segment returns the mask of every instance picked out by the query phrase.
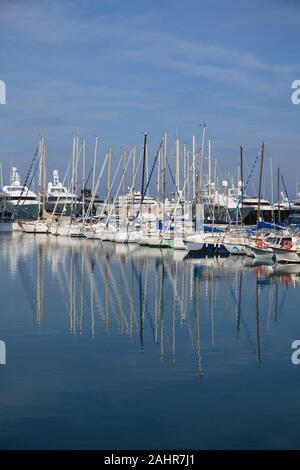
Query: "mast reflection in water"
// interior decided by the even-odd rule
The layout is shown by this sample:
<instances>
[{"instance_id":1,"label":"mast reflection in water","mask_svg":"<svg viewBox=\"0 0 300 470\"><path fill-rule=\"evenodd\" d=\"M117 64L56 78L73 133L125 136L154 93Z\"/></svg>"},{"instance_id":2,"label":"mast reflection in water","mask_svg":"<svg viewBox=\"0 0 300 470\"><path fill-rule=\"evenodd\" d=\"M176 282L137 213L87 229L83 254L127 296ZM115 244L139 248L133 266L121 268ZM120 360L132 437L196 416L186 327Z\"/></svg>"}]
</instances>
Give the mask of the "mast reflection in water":
<instances>
[{"instance_id":1,"label":"mast reflection in water","mask_svg":"<svg viewBox=\"0 0 300 470\"><path fill-rule=\"evenodd\" d=\"M161 448L288 448L298 446L300 370L291 364L291 344L300 334L300 319L298 309L300 266L256 265L254 261L241 257L217 258L185 258L182 253L74 239L15 234L1 236L0 252L1 264L1 337L7 344L7 365L0 368L1 379L0 400L1 405L0 448L96 448L100 449Z\"/></svg>"}]
</instances>

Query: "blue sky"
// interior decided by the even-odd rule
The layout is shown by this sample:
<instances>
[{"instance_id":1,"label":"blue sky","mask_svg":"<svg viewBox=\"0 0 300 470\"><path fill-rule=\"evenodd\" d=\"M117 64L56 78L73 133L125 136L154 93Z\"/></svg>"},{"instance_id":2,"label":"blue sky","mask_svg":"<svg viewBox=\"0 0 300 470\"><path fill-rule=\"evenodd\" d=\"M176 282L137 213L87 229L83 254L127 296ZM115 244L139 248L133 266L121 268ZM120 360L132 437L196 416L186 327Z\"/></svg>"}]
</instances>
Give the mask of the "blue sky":
<instances>
[{"instance_id":1,"label":"blue sky","mask_svg":"<svg viewBox=\"0 0 300 470\"><path fill-rule=\"evenodd\" d=\"M89 155L91 159L94 134L100 137L101 159L107 146L112 145L116 156L121 146L142 143L142 131L148 130L152 152L159 144L162 132L166 129L171 143L177 135L190 144L193 131L200 137L199 123L206 120L208 133L221 168L232 170L237 163L240 143L244 145L249 166L261 142L266 141L266 157L273 156L274 166L280 165L289 184L290 192L294 193L300 153L300 105L296 106L291 103L291 82L300 78L300 3L292 0L239 0L188 0L182 1L158 0L38 1L0 0L0 79L5 80L7 87L7 104L0 107L0 156L6 175L12 162L16 162L24 174L34 151L38 135L45 135L48 146L49 171L57 166L64 171L71 153L72 134L77 131L87 139Z\"/></svg>"}]
</instances>

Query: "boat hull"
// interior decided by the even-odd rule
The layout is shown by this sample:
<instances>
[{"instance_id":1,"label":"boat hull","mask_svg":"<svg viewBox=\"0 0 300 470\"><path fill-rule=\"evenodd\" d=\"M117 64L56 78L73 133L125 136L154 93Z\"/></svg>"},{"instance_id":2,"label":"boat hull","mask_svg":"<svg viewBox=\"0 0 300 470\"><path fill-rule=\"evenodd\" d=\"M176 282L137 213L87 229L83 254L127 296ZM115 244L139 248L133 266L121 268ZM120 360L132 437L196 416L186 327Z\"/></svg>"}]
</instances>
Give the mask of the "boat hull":
<instances>
[{"instance_id":1,"label":"boat hull","mask_svg":"<svg viewBox=\"0 0 300 470\"><path fill-rule=\"evenodd\" d=\"M281 248L274 248L275 255L277 263L300 263L300 252L297 251L293 249L289 250Z\"/></svg>"},{"instance_id":2,"label":"boat hull","mask_svg":"<svg viewBox=\"0 0 300 470\"><path fill-rule=\"evenodd\" d=\"M271 260L275 257L274 250L265 248L267 249L262 248L252 247L252 249L254 256L256 259L265 260Z\"/></svg>"}]
</instances>

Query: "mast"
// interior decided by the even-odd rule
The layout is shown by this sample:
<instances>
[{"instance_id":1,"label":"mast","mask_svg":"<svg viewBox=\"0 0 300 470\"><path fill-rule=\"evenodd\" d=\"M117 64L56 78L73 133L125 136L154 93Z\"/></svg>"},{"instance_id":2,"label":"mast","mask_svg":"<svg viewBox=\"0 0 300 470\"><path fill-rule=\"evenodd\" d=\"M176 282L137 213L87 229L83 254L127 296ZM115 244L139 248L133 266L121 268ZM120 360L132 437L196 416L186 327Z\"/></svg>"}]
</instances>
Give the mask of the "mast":
<instances>
[{"instance_id":1,"label":"mast","mask_svg":"<svg viewBox=\"0 0 300 470\"><path fill-rule=\"evenodd\" d=\"M270 156L270 182L271 196L272 214L272 219L274 222L274 196L273 179L273 165L272 156Z\"/></svg>"},{"instance_id":2,"label":"mast","mask_svg":"<svg viewBox=\"0 0 300 470\"><path fill-rule=\"evenodd\" d=\"M73 138L72 153L72 169L71 186L72 190L71 207L71 215L73 215L74 203L74 196L73 198L74 190L74 183L75 165L75 153L76 149L75 144L76 144L75 139L75 134Z\"/></svg>"},{"instance_id":3,"label":"mast","mask_svg":"<svg viewBox=\"0 0 300 470\"><path fill-rule=\"evenodd\" d=\"M280 178L281 174L280 169L278 166L277 175L277 192L278 210L277 215L278 219L278 223L282 222L281 221L280 206Z\"/></svg>"},{"instance_id":4,"label":"mast","mask_svg":"<svg viewBox=\"0 0 300 470\"><path fill-rule=\"evenodd\" d=\"M241 223L243 223L243 209L244 191L244 185L243 166L243 148L241 144L240 149L240 172L241 190ZM237 217L238 219L238 215L237 213Z\"/></svg>"},{"instance_id":5,"label":"mast","mask_svg":"<svg viewBox=\"0 0 300 470\"><path fill-rule=\"evenodd\" d=\"M186 146L186 169L187 187L185 193L185 201L186 199L188 203L190 200L190 174L189 163L190 165L189 157L190 153L188 149L187 151L187 144Z\"/></svg>"},{"instance_id":6,"label":"mast","mask_svg":"<svg viewBox=\"0 0 300 470\"><path fill-rule=\"evenodd\" d=\"M79 152L79 136L77 133L76 142L76 152L75 169L75 194L77 194L78 184L78 170ZM76 205L77 207L77 204Z\"/></svg>"},{"instance_id":7,"label":"mast","mask_svg":"<svg viewBox=\"0 0 300 470\"><path fill-rule=\"evenodd\" d=\"M133 148L132 163L132 193L134 193L135 183L135 175L136 157L136 147L134 144Z\"/></svg>"},{"instance_id":8,"label":"mast","mask_svg":"<svg viewBox=\"0 0 300 470\"><path fill-rule=\"evenodd\" d=\"M44 137L41 137L39 144L39 180L38 184L39 200L39 218L43 217L44 210L45 196L46 177L45 170L45 161L46 149L44 139Z\"/></svg>"},{"instance_id":9,"label":"mast","mask_svg":"<svg viewBox=\"0 0 300 470\"><path fill-rule=\"evenodd\" d=\"M199 185L199 189L200 193L202 191L203 183L203 168L204 150L204 145L206 128L206 124L205 121L202 127L202 134L201 149L200 168Z\"/></svg>"},{"instance_id":10,"label":"mast","mask_svg":"<svg viewBox=\"0 0 300 470\"><path fill-rule=\"evenodd\" d=\"M187 146L185 142L184 141L183 148L183 181L185 182L187 175L187 160L186 162ZM182 196L185 201L186 198L186 186L182 192Z\"/></svg>"},{"instance_id":11,"label":"mast","mask_svg":"<svg viewBox=\"0 0 300 470\"><path fill-rule=\"evenodd\" d=\"M95 140L94 156L93 161L93 169L92 186L92 192L94 191L95 181L96 167L97 161L97 157L98 143L99 137L97 136Z\"/></svg>"},{"instance_id":12,"label":"mast","mask_svg":"<svg viewBox=\"0 0 300 470\"><path fill-rule=\"evenodd\" d=\"M159 149L159 151L157 163L157 174L156 189L156 193L157 203L159 203L160 185L161 184L160 182L161 164L161 149Z\"/></svg>"},{"instance_id":13,"label":"mast","mask_svg":"<svg viewBox=\"0 0 300 470\"><path fill-rule=\"evenodd\" d=\"M208 188L209 204L211 203L210 199L211 195L211 141L209 138L208 143Z\"/></svg>"},{"instance_id":14,"label":"mast","mask_svg":"<svg viewBox=\"0 0 300 470\"><path fill-rule=\"evenodd\" d=\"M127 155L127 151L126 147L124 147L123 152L123 180L122 189L123 195L125 195L126 183L126 167Z\"/></svg>"},{"instance_id":15,"label":"mast","mask_svg":"<svg viewBox=\"0 0 300 470\"><path fill-rule=\"evenodd\" d=\"M261 216L261 200L262 182L263 170L264 152L264 143L262 143L261 150L261 162L260 166L259 185L259 189L258 202L257 219L257 223L258 223Z\"/></svg>"},{"instance_id":16,"label":"mast","mask_svg":"<svg viewBox=\"0 0 300 470\"><path fill-rule=\"evenodd\" d=\"M3 185L3 165L1 162L0 167L0 185L2 191Z\"/></svg>"},{"instance_id":17,"label":"mast","mask_svg":"<svg viewBox=\"0 0 300 470\"><path fill-rule=\"evenodd\" d=\"M108 151L108 159L107 176L107 189L106 200L109 205L109 199L111 187L110 189L110 176L111 164L112 148L110 147Z\"/></svg>"},{"instance_id":18,"label":"mast","mask_svg":"<svg viewBox=\"0 0 300 470\"><path fill-rule=\"evenodd\" d=\"M195 200L196 192L196 187L195 170L195 153L196 155L195 148L195 135L193 135L192 138L192 176L192 199Z\"/></svg>"},{"instance_id":19,"label":"mast","mask_svg":"<svg viewBox=\"0 0 300 470\"><path fill-rule=\"evenodd\" d=\"M86 153L85 138L82 143L82 150L83 154L82 159L82 216L85 217L85 165Z\"/></svg>"},{"instance_id":20,"label":"mast","mask_svg":"<svg viewBox=\"0 0 300 470\"><path fill-rule=\"evenodd\" d=\"M148 151L148 147L146 144L145 153L145 165L146 177L146 181L150 180L149 179L149 168ZM148 196L148 189L147 187L146 193Z\"/></svg>"},{"instance_id":21,"label":"mast","mask_svg":"<svg viewBox=\"0 0 300 470\"><path fill-rule=\"evenodd\" d=\"M216 186L217 172L217 157L215 157L214 160L214 182L213 186L214 190L213 195L213 228L215 224L215 214L216 196L216 190L217 184Z\"/></svg>"},{"instance_id":22,"label":"mast","mask_svg":"<svg viewBox=\"0 0 300 470\"><path fill-rule=\"evenodd\" d=\"M141 194L141 215L142 213L144 196L145 178L145 174L147 154L147 134L145 131L144 136L143 157L142 175Z\"/></svg>"},{"instance_id":23,"label":"mast","mask_svg":"<svg viewBox=\"0 0 300 470\"><path fill-rule=\"evenodd\" d=\"M175 200L177 201L179 197L179 157L179 139L177 136L176 141L176 154L175 159L176 157L175 164Z\"/></svg>"},{"instance_id":24,"label":"mast","mask_svg":"<svg viewBox=\"0 0 300 470\"><path fill-rule=\"evenodd\" d=\"M166 177L167 157L167 134L168 133L164 132L163 143L163 164L162 181L163 209L163 222L165 218L165 210L166 190Z\"/></svg>"}]
</instances>

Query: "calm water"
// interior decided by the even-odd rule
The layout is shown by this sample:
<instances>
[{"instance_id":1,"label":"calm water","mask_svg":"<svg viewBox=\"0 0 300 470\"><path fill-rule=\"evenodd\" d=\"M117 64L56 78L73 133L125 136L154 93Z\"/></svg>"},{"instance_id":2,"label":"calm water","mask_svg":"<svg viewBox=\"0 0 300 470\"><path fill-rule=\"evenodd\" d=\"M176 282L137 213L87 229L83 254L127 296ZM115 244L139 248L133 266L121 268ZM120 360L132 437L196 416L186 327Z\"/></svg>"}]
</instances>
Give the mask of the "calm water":
<instances>
[{"instance_id":1,"label":"calm water","mask_svg":"<svg viewBox=\"0 0 300 470\"><path fill-rule=\"evenodd\" d=\"M232 258L182 259L181 253L163 252L153 249L129 248L91 241L27 235L0 236L0 338L7 343L7 364L0 366L0 448L5 449L76 448L85 449L192 448L196 449L233 448L300 448L300 367L291 364L291 342L300 337L300 267L257 266L248 258Z\"/></svg>"}]
</instances>

